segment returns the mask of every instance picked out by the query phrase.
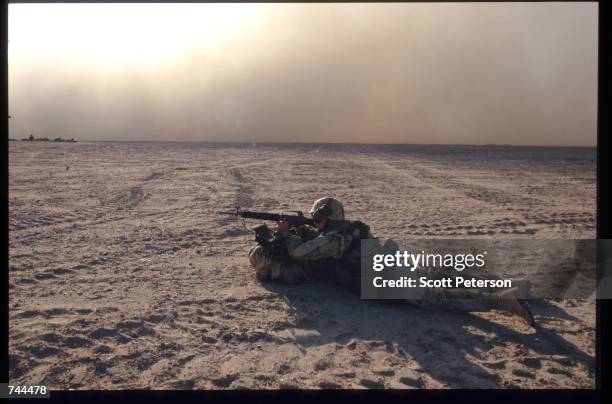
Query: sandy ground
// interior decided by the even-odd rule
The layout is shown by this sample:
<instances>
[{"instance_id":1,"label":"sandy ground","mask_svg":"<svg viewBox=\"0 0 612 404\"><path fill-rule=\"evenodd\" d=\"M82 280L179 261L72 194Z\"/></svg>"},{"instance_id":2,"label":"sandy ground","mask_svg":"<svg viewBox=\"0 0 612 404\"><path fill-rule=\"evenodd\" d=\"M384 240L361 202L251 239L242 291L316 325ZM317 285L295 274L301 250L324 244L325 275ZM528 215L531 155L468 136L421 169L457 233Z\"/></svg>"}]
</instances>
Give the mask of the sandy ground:
<instances>
[{"instance_id":1,"label":"sandy ground","mask_svg":"<svg viewBox=\"0 0 612 404\"><path fill-rule=\"evenodd\" d=\"M417 147L406 149L342 146L257 146L145 143L94 143L56 144L10 142L10 381L17 383L44 383L56 389L346 388L594 388L595 308L594 301L537 301L532 304L540 329L532 330L517 319L500 312L463 314L406 305L385 305L365 301L327 284L307 284L293 287L257 283L246 259L253 238L235 218L216 215L215 211L239 205L257 210L308 209L315 198L332 195L344 202L348 217L367 221L376 236L393 239L451 237L595 238L595 163L593 150Z\"/></svg>"}]
</instances>

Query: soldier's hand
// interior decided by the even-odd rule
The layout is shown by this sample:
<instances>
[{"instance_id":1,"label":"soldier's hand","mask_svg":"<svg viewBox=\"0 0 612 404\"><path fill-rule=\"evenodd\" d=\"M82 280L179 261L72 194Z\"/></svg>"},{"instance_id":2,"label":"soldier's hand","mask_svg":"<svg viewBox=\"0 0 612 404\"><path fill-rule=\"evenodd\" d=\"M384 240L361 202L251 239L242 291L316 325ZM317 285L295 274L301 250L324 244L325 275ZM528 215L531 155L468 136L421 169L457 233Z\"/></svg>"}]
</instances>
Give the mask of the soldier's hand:
<instances>
[{"instance_id":1,"label":"soldier's hand","mask_svg":"<svg viewBox=\"0 0 612 404\"><path fill-rule=\"evenodd\" d=\"M277 232L283 234L289 232L289 227L290 229L288 222L284 221L279 221L278 224Z\"/></svg>"},{"instance_id":2,"label":"soldier's hand","mask_svg":"<svg viewBox=\"0 0 612 404\"><path fill-rule=\"evenodd\" d=\"M300 225L297 230L298 235L300 236L304 236L306 234L307 230L307 229L306 225Z\"/></svg>"},{"instance_id":3,"label":"soldier's hand","mask_svg":"<svg viewBox=\"0 0 612 404\"><path fill-rule=\"evenodd\" d=\"M305 225L300 225L298 229L298 235L301 237L310 239L314 238L318 235L318 231L314 228L311 226L307 225L303 224Z\"/></svg>"}]
</instances>

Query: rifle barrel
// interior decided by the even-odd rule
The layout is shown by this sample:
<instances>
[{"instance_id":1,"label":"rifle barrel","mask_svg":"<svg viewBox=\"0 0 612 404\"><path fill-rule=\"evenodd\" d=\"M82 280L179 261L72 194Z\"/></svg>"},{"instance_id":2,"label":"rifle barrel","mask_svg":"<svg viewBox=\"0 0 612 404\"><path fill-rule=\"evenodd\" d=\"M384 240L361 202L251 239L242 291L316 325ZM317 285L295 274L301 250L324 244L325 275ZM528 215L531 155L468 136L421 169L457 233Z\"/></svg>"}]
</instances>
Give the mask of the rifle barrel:
<instances>
[{"instance_id":1,"label":"rifle barrel","mask_svg":"<svg viewBox=\"0 0 612 404\"><path fill-rule=\"evenodd\" d=\"M288 215L275 213L250 211L237 210L232 212L226 211L220 211L216 213L221 214L239 216L243 218L261 220L273 221L277 222L285 219L290 225L308 224L313 225L315 220L305 217L301 214L295 215Z\"/></svg>"},{"instance_id":2,"label":"rifle barrel","mask_svg":"<svg viewBox=\"0 0 612 404\"><path fill-rule=\"evenodd\" d=\"M254 219L274 221L278 221L282 218L280 214L264 212L244 211L240 211L240 216L244 218L249 218Z\"/></svg>"}]
</instances>

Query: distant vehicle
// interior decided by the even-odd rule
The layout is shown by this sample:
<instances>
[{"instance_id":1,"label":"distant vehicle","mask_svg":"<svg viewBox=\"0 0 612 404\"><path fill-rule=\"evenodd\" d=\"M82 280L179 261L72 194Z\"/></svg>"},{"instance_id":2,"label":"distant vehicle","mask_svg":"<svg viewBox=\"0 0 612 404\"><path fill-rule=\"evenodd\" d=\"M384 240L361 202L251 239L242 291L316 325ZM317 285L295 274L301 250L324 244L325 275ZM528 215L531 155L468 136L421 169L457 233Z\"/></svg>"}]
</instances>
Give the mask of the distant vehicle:
<instances>
[{"instance_id":1,"label":"distant vehicle","mask_svg":"<svg viewBox=\"0 0 612 404\"><path fill-rule=\"evenodd\" d=\"M46 138L35 138L32 133L28 138L24 138L20 140L25 141L50 141L50 139L45 137ZM77 142L74 138L66 139L60 138L62 137L58 137L52 140L55 142Z\"/></svg>"}]
</instances>

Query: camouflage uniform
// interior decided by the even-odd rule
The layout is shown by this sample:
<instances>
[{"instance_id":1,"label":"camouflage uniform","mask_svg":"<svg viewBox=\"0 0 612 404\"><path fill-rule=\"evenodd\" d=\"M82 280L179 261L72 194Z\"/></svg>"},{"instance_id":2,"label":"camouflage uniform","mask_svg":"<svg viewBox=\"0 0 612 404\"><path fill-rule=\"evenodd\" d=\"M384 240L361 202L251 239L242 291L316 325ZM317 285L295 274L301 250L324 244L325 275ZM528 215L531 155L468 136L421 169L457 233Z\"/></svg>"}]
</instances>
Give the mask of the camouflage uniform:
<instances>
[{"instance_id":1,"label":"camouflage uniform","mask_svg":"<svg viewBox=\"0 0 612 404\"><path fill-rule=\"evenodd\" d=\"M289 234L283 236L289 259L282 259L271 256L262 246L253 247L249 253L249 259L260 280L274 280L290 284L299 283L309 279L320 279L331 280L354 293L360 294L361 283L360 248L359 240L363 238L373 238L368 227L359 222L344 221L344 212L341 204L333 198L322 198L316 201L310 212L312 216L321 202L335 202L336 214L332 215L325 229L320 234L315 228L310 228L301 236ZM506 298L512 291L489 293L476 289L459 289L429 288L421 299L407 301L413 304L434 304L451 310L466 311L486 311L493 309L509 311L520 316L529 324L533 324L533 319L527 307L516 299ZM395 303L384 299L384 303Z\"/></svg>"},{"instance_id":2,"label":"camouflage uniform","mask_svg":"<svg viewBox=\"0 0 612 404\"><path fill-rule=\"evenodd\" d=\"M329 220L324 230L320 233L312 227L307 227L301 236L290 234L282 235L288 256L284 259L273 257L270 253L260 246L254 247L249 253L249 260L257 272L259 279L270 279L292 284L304 281L308 279L322 279L333 280L341 285L359 293L360 252L359 241L363 238L373 238L368 228L364 223L344 220L344 209L341 203L334 198L326 197L318 200L314 203L310 213L314 219L320 218Z\"/></svg>"},{"instance_id":3,"label":"camouflage uniform","mask_svg":"<svg viewBox=\"0 0 612 404\"><path fill-rule=\"evenodd\" d=\"M301 237L291 234L284 236L284 241L290 260L285 260L273 257L261 246L253 247L249 253L249 260L256 271L259 279L269 279L291 284L302 282L308 279L319 279L332 280L350 289L359 291L360 251L359 244L350 246L355 236L342 231L342 228L350 227L353 222L345 221L332 221L323 232L319 233L313 228L309 229L308 233ZM370 233L365 237L371 237ZM349 247L353 247L348 252Z\"/></svg>"}]
</instances>

